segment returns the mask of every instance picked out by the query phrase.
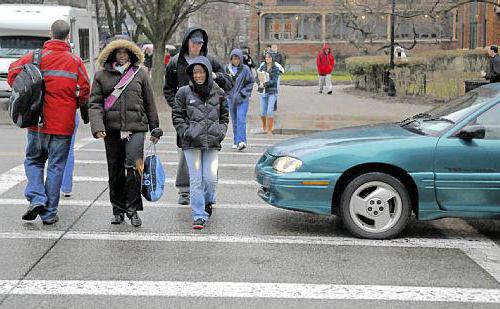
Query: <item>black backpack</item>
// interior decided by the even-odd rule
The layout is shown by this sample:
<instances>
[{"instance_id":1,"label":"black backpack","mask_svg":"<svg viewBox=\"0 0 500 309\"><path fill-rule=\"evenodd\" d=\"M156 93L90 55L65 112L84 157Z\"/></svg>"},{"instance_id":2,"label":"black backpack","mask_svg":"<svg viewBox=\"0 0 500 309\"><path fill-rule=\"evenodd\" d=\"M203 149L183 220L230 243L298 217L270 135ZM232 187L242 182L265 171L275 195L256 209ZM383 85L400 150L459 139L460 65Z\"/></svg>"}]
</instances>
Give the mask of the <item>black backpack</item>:
<instances>
[{"instance_id":1,"label":"black backpack","mask_svg":"<svg viewBox=\"0 0 500 309\"><path fill-rule=\"evenodd\" d=\"M21 71L16 77L12 86L12 91L9 103L9 114L14 124L21 128L36 126L43 127L43 98L44 86L42 74L40 70L41 54L41 49L34 50L32 62L24 65Z\"/></svg>"}]
</instances>

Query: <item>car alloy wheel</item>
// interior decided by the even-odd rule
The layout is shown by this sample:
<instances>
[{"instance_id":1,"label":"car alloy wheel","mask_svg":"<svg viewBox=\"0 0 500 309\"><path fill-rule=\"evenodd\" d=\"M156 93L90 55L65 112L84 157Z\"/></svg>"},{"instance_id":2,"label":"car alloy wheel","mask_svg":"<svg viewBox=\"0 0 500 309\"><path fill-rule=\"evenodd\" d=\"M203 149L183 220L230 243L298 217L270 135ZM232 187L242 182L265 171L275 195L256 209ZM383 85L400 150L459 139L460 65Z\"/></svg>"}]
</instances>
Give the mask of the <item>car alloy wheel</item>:
<instances>
[{"instance_id":1,"label":"car alloy wheel","mask_svg":"<svg viewBox=\"0 0 500 309\"><path fill-rule=\"evenodd\" d=\"M399 180L390 175L381 173L368 173L359 176L352 180L347 186L342 196L340 212L343 221L349 231L357 237L377 239L393 238L402 231L406 225L411 211L411 204L407 190Z\"/></svg>"}]
</instances>

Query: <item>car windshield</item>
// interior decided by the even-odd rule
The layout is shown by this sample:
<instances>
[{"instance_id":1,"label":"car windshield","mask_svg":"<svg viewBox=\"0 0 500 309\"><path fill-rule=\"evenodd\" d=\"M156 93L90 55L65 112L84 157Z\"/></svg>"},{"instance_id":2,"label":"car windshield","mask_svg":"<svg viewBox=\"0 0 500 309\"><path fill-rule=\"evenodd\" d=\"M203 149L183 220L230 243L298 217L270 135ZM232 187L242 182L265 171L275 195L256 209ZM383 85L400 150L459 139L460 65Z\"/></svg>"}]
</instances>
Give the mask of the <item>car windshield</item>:
<instances>
[{"instance_id":1,"label":"car windshield","mask_svg":"<svg viewBox=\"0 0 500 309\"><path fill-rule=\"evenodd\" d=\"M48 40L48 37L21 36L4 36L0 38L0 58L17 58L21 57L29 52L38 48L42 48L44 42Z\"/></svg>"},{"instance_id":2,"label":"car windshield","mask_svg":"<svg viewBox=\"0 0 500 309\"><path fill-rule=\"evenodd\" d=\"M456 123L462 120L468 115L481 107L481 104L499 95L498 90L487 88L478 88L480 89L473 90L458 98L454 99L447 103L436 107L424 113L418 114L410 118L405 119L400 123L402 127L414 132L425 135L438 136Z\"/></svg>"}]
</instances>

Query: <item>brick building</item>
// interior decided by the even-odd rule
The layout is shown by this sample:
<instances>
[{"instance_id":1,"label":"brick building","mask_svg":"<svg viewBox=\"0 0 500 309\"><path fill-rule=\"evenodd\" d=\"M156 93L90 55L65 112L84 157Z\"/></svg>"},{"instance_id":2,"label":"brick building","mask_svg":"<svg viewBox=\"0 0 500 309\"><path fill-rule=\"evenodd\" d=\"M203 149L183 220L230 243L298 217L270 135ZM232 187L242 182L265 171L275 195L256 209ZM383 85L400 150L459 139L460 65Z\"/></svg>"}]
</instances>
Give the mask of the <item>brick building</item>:
<instances>
[{"instance_id":1,"label":"brick building","mask_svg":"<svg viewBox=\"0 0 500 309\"><path fill-rule=\"evenodd\" d=\"M250 4L261 9L251 8L249 19L249 44L254 52L259 44L262 51L267 44L276 44L281 52L285 53L287 57L287 67L291 70L315 69L315 58L324 41L329 43L337 59L338 69L342 69L344 59L354 55L383 53L383 47L387 45L390 39L390 0L375 0L365 1L367 5L358 5L361 1L348 5L355 1L331 0L249 0ZM457 10L453 10L441 16L429 16L424 14L410 19L406 18L396 19L396 41L404 45L412 45L415 36L417 44L410 52L428 50L454 49L457 45ZM433 5L435 0L398 1L397 12L423 12L426 6ZM371 33L364 39L359 37L361 33L346 25L353 22Z\"/></svg>"},{"instance_id":2,"label":"brick building","mask_svg":"<svg viewBox=\"0 0 500 309\"><path fill-rule=\"evenodd\" d=\"M500 7L490 3L483 3L473 2L458 8L457 19L457 47L473 49L479 47L485 47L493 44L500 45ZM500 0L497 0L498 5L500 5Z\"/></svg>"}]
</instances>

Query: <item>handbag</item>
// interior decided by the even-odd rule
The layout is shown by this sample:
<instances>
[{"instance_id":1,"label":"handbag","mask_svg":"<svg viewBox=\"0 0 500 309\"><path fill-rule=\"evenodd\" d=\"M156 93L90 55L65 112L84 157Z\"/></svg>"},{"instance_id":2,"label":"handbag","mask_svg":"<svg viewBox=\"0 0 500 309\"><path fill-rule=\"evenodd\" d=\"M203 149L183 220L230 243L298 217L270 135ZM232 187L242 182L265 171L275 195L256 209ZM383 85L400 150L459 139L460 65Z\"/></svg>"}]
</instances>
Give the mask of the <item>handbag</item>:
<instances>
[{"instance_id":1,"label":"handbag","mask_svg":"<svg viewBox=\"0 0 500 309\"><path fill-rule=\"evenodd\" d=\"M141 68L132 67L132 68L127 71L121 78L117 85L115 85L113 92L106 98L104 104L104 108L105 110L109 110L114 104L123 92L133 79L138 72L139 72Z\"/></svg>"},{"instance_id":2,"label":"handbag","mask_svg":"<svg viewBox=\"0 0 500 309\"><path fill-rule=\"evenodd\" d=\"M147 149L147 155L144 161L144 169L142 183L141 193L147 201L155 202L159 200L162 196L164 192L165 176L165 172L160 159L157 154L156 149L156 145L152 143Z\"/></svg>"}]
</instances>

